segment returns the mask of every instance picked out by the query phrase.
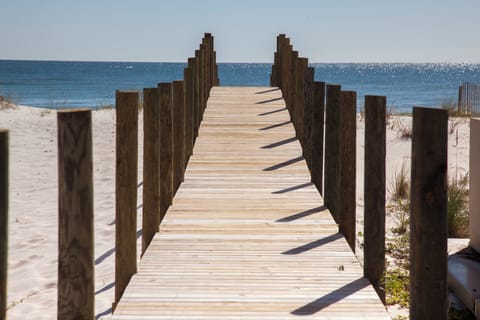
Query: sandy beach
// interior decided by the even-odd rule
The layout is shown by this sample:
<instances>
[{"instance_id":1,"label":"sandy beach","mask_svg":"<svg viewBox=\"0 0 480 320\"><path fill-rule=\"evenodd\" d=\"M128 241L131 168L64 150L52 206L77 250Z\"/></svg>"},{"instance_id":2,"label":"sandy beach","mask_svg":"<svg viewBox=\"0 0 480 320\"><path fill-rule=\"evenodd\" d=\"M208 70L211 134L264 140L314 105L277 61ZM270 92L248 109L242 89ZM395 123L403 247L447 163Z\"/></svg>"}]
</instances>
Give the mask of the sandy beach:
<instances>
[{"instance_id":1,"label":"sandy beach","mask_svg":"<svg viewBox=\"0 0 480 320\"><path fill-rule=\"evenodd\" d=\"M57 190L57 156L56 111L19 106L0 110L0 127L10 129L10 171L9 266L7 309L8 319L52 319L56 317L57 249L57 223L58 219ZM109 319L114 292L115 200L115 110L92 111L93 121L95 237L96 319ZM411 116L396 116L389 119L387 134L387 192L395 174L403 165L409 170L411 147L410 139L400 137L399 126L411 126ZM450 119L449 124L452 129L449 135L449 177L466 174L468 170L469 134L469 123L467 118ZM359 114L357 121L357 230L361 231L363 227L363 156L364 122ZM143 136L142 113L139 117L139 158L143 156ZM396 224L391 216L387 216L387 228L388 232ZM141 229L141 209L138 209L137 229ZM138 178L142 179L142 161L139 161ZM142 191L139 187L138 202L141 205ZM392 308L393 315L399 313ZM137 243L140 249L141 237Z\"/></svg>"}]
</instances>

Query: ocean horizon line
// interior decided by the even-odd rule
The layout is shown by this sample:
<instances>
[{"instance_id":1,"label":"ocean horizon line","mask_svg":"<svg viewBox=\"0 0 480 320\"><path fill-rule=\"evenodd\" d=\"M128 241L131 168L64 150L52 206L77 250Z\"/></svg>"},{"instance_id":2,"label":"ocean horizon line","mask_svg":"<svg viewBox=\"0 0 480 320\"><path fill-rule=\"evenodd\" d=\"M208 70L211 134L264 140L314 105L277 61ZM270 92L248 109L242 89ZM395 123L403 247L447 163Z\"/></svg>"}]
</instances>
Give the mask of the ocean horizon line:
<instances>
[{"instance_id":1,"label":"ocean horizon line","mask_svg":"<svg viewBox=\"0 0 480 320\"><path fill-rule=\"evenodd\" d=\"M463 61L451 62L446 61L442 62L430 61L319 61L309 61L309 64L316 65L326 64L339 65L345 64L352 65L360 65L364 64L381 65L389 64L394 65L480 65L480 61L478 62ZM0 58L0 61L5 62L50 62L83 63L146 63L153 64L157 63L168 64L188 64L184 61L164 61L142 60L99 60L65 59L22 59ZM261 61L247 62L217 61L217 64L268 64L272 65L274 61Z\"/></svg>"}]
</instances>

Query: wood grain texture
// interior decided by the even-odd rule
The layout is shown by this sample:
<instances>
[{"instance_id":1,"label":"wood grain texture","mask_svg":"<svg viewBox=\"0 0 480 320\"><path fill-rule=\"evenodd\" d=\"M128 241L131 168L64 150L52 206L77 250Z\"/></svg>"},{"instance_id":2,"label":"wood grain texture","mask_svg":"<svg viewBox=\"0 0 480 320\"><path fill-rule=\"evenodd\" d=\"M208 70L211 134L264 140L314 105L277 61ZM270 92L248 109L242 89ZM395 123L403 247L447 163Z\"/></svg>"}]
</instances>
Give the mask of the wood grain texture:
<instances>
[{"instance_id":1,"label":"wood grain texture","mask_svg":"<svg viewBox=\"0 0 480 320\"><path fill-rule=\"evenodd\" d=\"M59 201L58 248L58 280L57 319L94 319L94 303L94 244L93 203L93 171L91 110L73 110L57 112L58 132L58 176L59 182L58 197Z\"/></svg>"},{"instance_id":2,"label":"wood grain texture","mask_svg":"<svg viewBox=\"0 0 480 320\"><path fill-rule=\"evenodd\" d=\"M446 319L448 306L447 291L447 186L448 177L447 172L448 164L447 160L448 148L448 110L414 107L413 112L411 186L410 241L410 319Z\"/></svg>"},{"instance_id":3,"label":"wood grain texture","mask_svg":"<svg viewBox=\"0 0 480 320\"><path fill-rule=\"evenodd\" d=\"M304 102L305 94L304 90L305 90L304 84L305 80L305 73L308 68L308 59L301 57L297 59L296 58L295 83L294 89L295 93L294 99L296 119L297 119L296 124L297 136L303 148L305 148L306 142L305 132L304 125L304 111L305 107Z\"/></svg>"},{"instance_id":4,"label":"wood grain texture","mask_svg":"<svg viewBox=\"0 0 480 320\"><path fill-rule=\"evenodd\" d=\"M160 222L160 110L158 88L146 88L143 93L144 137L143 172L143 190L142 245L142 256L154 235L158 230Z\"/></svg>"},{"instance_id":5,"label":"wood grain texture","mask_svg":"<svg viewBox=\"0 0 480 320\"><path fill-rule=\"evenodd\" d=\"M325 130L325 155L324 159L325 163L324 192L324 198L325 204L329 209L336 221L338 221L338 211L337 209L338 195L339 154L340 106L341 86L339 85L327 85L326 90Z\"/></svg>"},{"instance_id":6,"label":"wood grain texture","mask_svg":"<svg viewBox=\"0 0 480 320\"><path fill-rule=\"evenodd\" d=\"M382 301L385 303L385 286L384 282L385 266L385 203L386 181L385 173L386 151L386 97L380 96L365 96L365 123L364 180L364 275L370 280Z\"/></svg>"},{"instance_id":7,"label":"wood grain texture","mask_svg":"<svg viewBox=\"0 0 480 320\"><path fill-rule=\"evenodd\" d=\"M345 237L351 248L354 252L356 245L356 92L350 91L342 91L340 102L340 115L339 122L340 126L339 133L339 154L338 183L337 200L338 220L340 231Z\"/></svg>"},{"instance_id":8,"label":"wood grain texture","mask_svg":"<svg viewBox=\"0 0 480 320\"><path fill-rule=\"evenodd\" d=\"M184 89L184 81L173 81L172 86L173 131L173 184L174 182L173 188L174 194L177 190L184 178L185 162L185 112Z\"/></svg>"},{"instance_id":9,"label":"wood grain texture","mask_svg":"<svg viewBox=\"0 0 480 320\"><path fill-rule=\"evenodd\" d=\"M325 83L316 81L314 84L314 101L312 109L311 140L311 175L312 181L321 195L323 195L323 177L324 155L324 144L325 112Z\"/></svg>"},{"instance_id":10,"label":"wood grain texture","mask_svg":"<svg viewBox=\"0 0 480 320\"><path fill-rule=\"evenodd\" d=\"M161 222L172 202L174 192L173 171L173 156L174 149L173 142L173 121L172 98L172 83L160 83L158 86L159 90L161 127L160 174L160 220Z\"/></svg>"},{"instance_id":11,"label":"wood grain texture","mask_svg":"<svg viewBox=\"0 0 480 320\"><path fill-rule=\"evenodd\" d=\"M303 155L305 159L310 170L311 170L312 166L312 131L313 111L315 100L314 68L310 67L305 70L304 75L304 83L303 93L304 97L303 118L303 136L304 140L303 151Z\"/></svg>"},{"instance_id":12,"label":"wood grain texture","mask_svg":"<svg viewBox=\"0 0 480 320\"><path fill-rule=\"evenodd\" d=\"M132 275L137 272L136 235L137 228L136 224L137 204L138 138L138 122L139 92L128 92L116 91L116 98L116 198L116 219L115 236L116 240L115 275L115 297L114 306L122 295Z\"/></svg>"},{"instance_id":13,"label":"wood grain texture","mask_svg":"<svg viewBox=\"0 0 480 320\"><path fill-rule=\"evenodd\" d=\"M367 279L363 278L362 268L347 244L313 184L300 147L279 90L270 88L244 87L213 87L199 135L182 184L157 233L139 265L139 273L134 276L114 314L113 319L249 319L253 320L306 318L311 319L388 319L385 309Z\"/></svg>"},{"instance_id":14,"label":"wood grain texture","mask_svg":"<svg viewBox=\"0 0 480 320\"><path fill-rule=\"evenodd\" d=\"M7 273L8 243L8 207L9 203L8 199L9 183L9 135L8 130L2 129L0 127L0 319L6 319L7 295Z\"/></svg>"},{"instance_id":15,"label":"wood grain texture","mask_svg":"<svg viewBox=\"0 0 480 320\"><path fill-rule=\"evenodd\" d=\"M191 66L195 63L193 58L188 58L188 68L184 68L184 92L185 114L185 166L187 166L190 157L193 151L194 135L194 126L193 122L194 116L193 93L193 70Z\"/></svg>"}]
</instances>

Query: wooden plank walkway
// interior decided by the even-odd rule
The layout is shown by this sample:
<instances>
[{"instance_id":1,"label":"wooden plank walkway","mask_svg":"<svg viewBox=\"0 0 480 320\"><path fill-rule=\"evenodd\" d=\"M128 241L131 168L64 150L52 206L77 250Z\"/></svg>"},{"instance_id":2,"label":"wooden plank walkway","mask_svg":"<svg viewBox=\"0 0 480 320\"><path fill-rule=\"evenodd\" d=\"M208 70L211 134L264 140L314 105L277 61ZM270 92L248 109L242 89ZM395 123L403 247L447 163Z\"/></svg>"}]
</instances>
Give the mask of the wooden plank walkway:
<instances>
[{"instance_id":1,"label":"wooden plank walkway","mask_svg":"<svg viewBox=\"0 0 480 320\"><path fill-rule=\"evenodd\" d=\"M390 319L373 288L363 276L362 268L347 244L314 186L310 182L310 176L286 109L280 91L272 88L246 87L214 87L212 91L194 151L186 172L185 180L176 194L174 201L152 242L141 261L138 273L132 279L116 309L113 319L253 319Z\"/></svg>"}]
</instances>

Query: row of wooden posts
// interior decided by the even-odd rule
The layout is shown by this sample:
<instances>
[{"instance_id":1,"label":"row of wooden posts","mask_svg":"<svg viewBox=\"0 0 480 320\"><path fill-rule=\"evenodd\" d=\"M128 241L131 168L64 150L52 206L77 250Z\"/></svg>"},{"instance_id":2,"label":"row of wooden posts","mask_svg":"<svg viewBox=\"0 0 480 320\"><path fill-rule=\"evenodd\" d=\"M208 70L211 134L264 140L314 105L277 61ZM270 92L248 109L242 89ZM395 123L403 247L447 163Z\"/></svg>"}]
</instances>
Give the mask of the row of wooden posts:
<instances>
[{"instance_id":1,"label":"row of wooden posts","mask_svg":"<svg viewBox=\"0 0 480 320\"><path fill-rule=\"evenodd\" d=\"M480 114L480 85L468 82L464 82L459 86L458 99L458 113L463 114Z\"/></svg>"},{"instance_id":2,"label":"row of wooden posts","mask_svg":"<svg viewBox=\"0 0 480 320\"><path fill-rule=\"evenodd\" d=\"M188 65L184 70L184 80L170 83L160 83L157 87L143 89L144 138L142 255L159 228L160 223L172 201L174 194L183 180L184 173L196 139L211 87L219 85L213 36L207 33L202 40L199 50L195 50L195 57L188 59ZM94 232L92 136L91 109L59 111L57 115L58 130L59 214L58 298L57 319L95 319L94 296ZM116 91L116 186L115 299L113 307L118 303L131 277L137 271L137 214L138 116L140 108L140 93L135 91L126 92ZM8 131L0 129L0 319L6 319L8 224Z\"/></svg>"},{"instance_id":3,"label":"row of wooden posts","mask_svg":"<svg viewBox=\"0 0 480 320\"><path fill-rule=\"evenodd\" d=\"M312 181L323 196L325 203L353 251L356 245L356 128L357 96L355 91L343 91L340 85L327 84L314 80L314 69L308 65L308 59L300 57L284 34L277 36L277 45L270 79L271 85L280 88L303 150L303 154L311 173ZM410 319L446 319L447 305L447 146L448 114L447 110L414 107L413 112L410 235ZM364 274L374 286L381 300L385 303L385 201L386 185L385 172L386 150L386 96L365 96L364 195Z\"/></svg>"},{"instance_id":4,"label":"row of wooden posts","mask_svg":"<svg viewBox=\"0 0 480 320\"><path fill-rule=\"evenodd\" d=\"M203 39L199 49L195 51L195 58L188 58L188 65L184 70L184 79L170 83L160 83L157 87L144 89L143 94L144 126L143 189L142 255L148 247L172 201L175 194L184 178L184 174L195 143L206 106L211 87L219 85L218 71L213 36L207 33ZM137 134L138 128L139 92L123 92L117 91L116 96L117 142L116 191L116 236L115 305L120 299L131 277L137 270L136 235L137 187Z\"/></svg>"}]
</instances>

